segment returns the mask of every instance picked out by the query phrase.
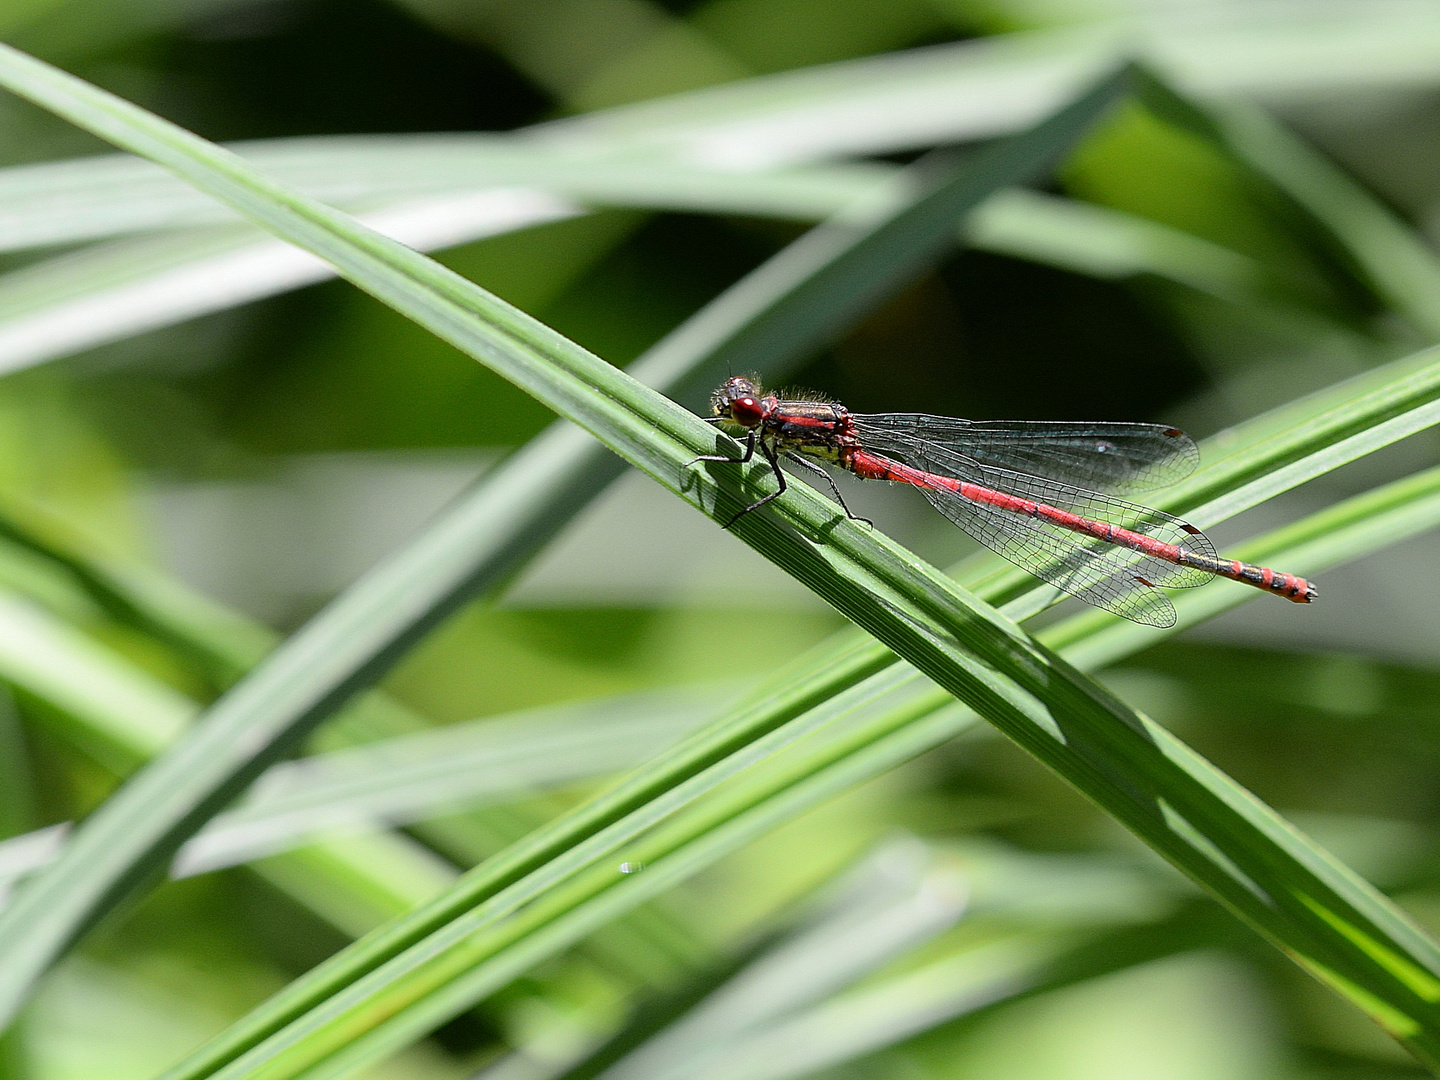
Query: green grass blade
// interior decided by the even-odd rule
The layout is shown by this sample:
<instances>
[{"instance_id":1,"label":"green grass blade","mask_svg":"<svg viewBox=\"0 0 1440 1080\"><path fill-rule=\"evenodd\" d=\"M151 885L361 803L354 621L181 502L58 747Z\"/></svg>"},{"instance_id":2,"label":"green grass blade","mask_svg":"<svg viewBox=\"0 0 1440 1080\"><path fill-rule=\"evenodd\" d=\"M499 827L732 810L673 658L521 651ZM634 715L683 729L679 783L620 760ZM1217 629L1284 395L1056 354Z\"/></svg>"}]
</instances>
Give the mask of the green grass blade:
<instances>
[{"instance_id":1,"label":"green grass blade","mask_svg":"<svg viewBox=\"0 0 1440 1080\"><path fill-rule=\"evenodd\" d=\"M357 689L373 679L475 584L471 546L497 522L474 520L474 504L466 504L332 607L216 706L187 740L133 782L78 832L64 858L28 887L0 921L0 1005L14 1006L30 982L89 920L140 881L156 873L180 841ZM542 325L423 257L294 192L284 192L223 151L8 49L0 54L11 88L79 106L70 116L119 144L150 155L292 241L320 255L441 336L488 363L559 412L593 429L626 458L713 511L717 497L733 503L707 475L685 474L683 463L714 444L714 436L691 415L654 396ZM692 331L713 351L745 339L748 325L768 318L771 334L786 327L793 342L827 328L810 309L818 303L833 322L847 286L865 299L886 295L903 274L941 246L960 213L1000 184L975 179L1035 171L1064 151L1117 95L1123 83L1115 79L1041 127L1033 137L1001 148L984 160L989 171L967 170L902 209L885 228L862 228L838 246L823 233L809 246L824 247L826 268L837 280L818 292L813 271L785 281L804 299L783 322L774 296L738 296L746 322L737 328L718 317ZM776 538L812 579L827 580L873 611L877 604L848 582L845 567L814 559L807 544L771 525L756 534ZM896 551L890 572L910 579L914 572ZM823 525L812 505L808 528ZM877 266L894 266L889 277L874 273ZM674 364L676 349L654 362Z\"/></svg>"},{"instance_id":2,"label":"green grass blade","mask_svg":"<svg viewBox=\"0 0 1440 1080\"><path fill-rule=\"evenodd\" d=\"M299 258L293 249L245 226L185 231L107 243L53 258L0 277L0 371L13 371L309 284L335 274L325 263ZM1281 290L1246 256L1140 217L1057 197L1018 190L1000 193L978 207L963 233L969 246L1104 278L1154 275L1242 305L1273 305ZM505 204L483 205L472 195L385 206L367 219L404 225L388 231L418 250L428 251L555 219L579 210L538 190L520 200L505 192ZM706 209L746 213L745 193L751 177L727 178L730 200ZM853 188L862 197L874 197L895 178L882 173ZM844 206L826 204L795 216L808 220ZM616 191L613 205L635 205L639 200Z\"/></svg>"},{"instance_id":3,"label":"green grass blade","mask_svg":"<svg viewBox=\"0 0 1440 1080\"><path fill-rule=\"evenodd\" d=\"M1171 226L1114 209L1034 191L1019 189L996 194L973 215L966 228L966 239L973 247L1063 268L1102 279L1124 279L1145 274L1180 283L1221 299L1242 304L1261 304L1281 295L1281 286L1257 260Z\"/></svg>"},{"instance_id":4,"label":"green grass blade","mask_svg":"<svg viewBox=\"0 0 1440 1080\"><path fill-rule=\"evenodd\" d=\"M201 706L95 639L42 609L6 592L0 592L0 680L48 708L42 714L53 731L116 775L125 776L173 744L201 711ZM313 850L266 861L259 871L303 903L307 897L326 897L330 906L341 904L354 915L342 929L364 931L427 898L450 881L415 875L413 867L424 860L418 843L400 834L380 832L367 839L363 858L353 858L344 843L312 838ZM315 880L296 890L309 867ZM371 713L384 709L384 702L371 703Z\"/></svg>"},{"instance_id":5,"label":"green grass blade","mask_svg":"<svg viewBox=\"0 0 1440 1080\"><path fill-rule=\"evenodd\" d=\"M1206 99L1278 94L1288 101L1327 100L1360 87L1395 90L1434 87L1440 67L1440 13L1414 0L1298 0L1280 5L1172 5L1084 25L1046 31L1001 35L949 45L796 70L557 121L533 131L533 137L577 153L704 163L742 169L849 155L874 155L1012 132L1056 108L1089 79L1122 60L1140 60L1172 75L1186 92Z\"/></svg>"},{"instance_id":6,"label":"green grass blade","mask_svg":"<svg viewBox=\"0 0 1440 1080\"><path fill-rule=\"evenodd\" d=\"M429 134L292 138L228 144L229 148L278 180L293 185L326 202L362 213L405 203L421 205L500 189L548 192L554 198L586 204L820 220L855 202L898 171L894 165L858 162L739 174L699 165L596 160L540 146L520 136ZM123 155L105 155L0 169L0 251L69 244L130 234L240 223L234 211L200 194L153 163ZM452 213L466 212L464 203L451 204Z\"/></svg>"},{"instance_id":7,"label":"green grass blade","mask_svg":"<svg viewBox=\"0 0 1440 1080\"><path fill-rule=\"evenodd\" d=\"M188 230L117 241L51 259L0 278L0 372L13 370L324 280L334 275L328 264L258 231L237 225L206 230ZM579 207L542 192L498 191L466 194L389 206L364 216L370 225L419 250L437 249L579 214Z\"/></svg>"},{"instance_id":8,"label":"green grass blade","mask_svg":"<svg viewBox=\"0 0 1440 1080\"><path fill-rule=\"evenodd\" d=\"M837 712L800 752L766 763L760 779L740 784L648 836L642 833L621 848L628 859L645 862L646 872L627 881L602 860L560 897L526 911L531 918L486 936L472 917L469 942L461 933L434 935L475 962L452 964L448 981L427 967L437 954L423 952L407 967L405 954L295 1024L287 1035L219 1070L178 1068L166 1078L212 1076L235 1080L247 1076L326 1078L346 1076L387 1056L535 962L583 936L605 920L661 892L784 821L969 729L978 719L946 694L908 678L890 684L857 713ZM1440 470L1432 470L1313 516L1252 545L1245 557L1276 555L1301 560L1309 543L1325 544L1328 557L1357 557L1440 521ZM1153 634L1101 612L1076 617L1045 635L1055 644L1071 638L1064 654L1088 665L1108 662L1153 643ZM1190 758L1200 775L1276 839L1324 868L1326 856L1237 786ZM1330 981L1332 985L1395 1033L1396 1014L1362 990ZM350 1041L356 1027L345 1018L413 1000L414 1006ZM1229 860L1183 817L1173 814L1167 820L1181 840L1200 845L1214 859ZM1122 645L1093 651L1085 638L1101 623L1113 626ZM1151 727L1158 755L1189 756L1163 729ZM1254 599L1254 591L1229 589L1210 612ZM886 706L909 680L918 691L901 704ZM337 1050L315 1065L315 1043ZM407 978L429 986L417 1001ZM1192 590L1191 621L1203 596Z\"/></svg>"},{"instance_id":9,"label":"green grass blade","mask_svg":"<svg viewBox=\"0 0 1440 1080\"><path fill-rule=\"evenodd\" d=\"M710 992L673 1022L623 1057L608 1054L617 1073L643 1080L708 1073L742 1046L749 1047L812 1013L817 1005L951 927L965 913L969 888L961 869L914 837L904 835L890 840L845 873L845 880L825 891L840 893L789 933L727 977L710 981ZM596 1075L599 1062L586 1060L578 1069L565 1070L563 1080Z\"/></svg>"},{"instance_id":10,"label":"green grass blade","mask_svg":"<svg viewBox=\"0 0 1440 1080\"><path fill-rule=\"evenodd\" d=\"M535 709L380 740L272 766L238 807L217 815L179 850L170 872L178 878L239 865L317 843L331 833L416 823L467 806L517 799L545 789L629 771L706 723L725 701L715 690L646 692ZM152 697L129 701L93 694L77 702L46 693L46 683L17 668L0 635L0 675L73 718L72 737L89 744L104 740L102 754L126 766L146 760L180 733L182 725L155 734L136 725L154 714L147 706L160 690L113 659L106 667L61 648L59 658L74 685L100 681L99 690L113 689L103 677L118 668ZM41 618L18 628L44 646L58 628ZM25 847L27 872L50 862L61 850L56 846L38 863L32 857L40 846ZM179 698L186 720L199 708ZM6 609L0 605L0 628L9 629ZM334 880L310 885L309 889L335 888ZM109 710L97 715L96 699ZM111 719L111 731L96 722Z\"/></svg>"},{"instance_id":11,"label":"green grass blade","mask_svg":"<svg viewBox=\"0 0 1440 1080\"><path fill-rule=\"evenodd\" d=\"M629 771L709 721L724 701L714 690L647 692L528 710L377 741L270 767L240 806L217 815L179 850L172 872L181 877L233 865L301 846L332 829L352 827L357 823L407 825L465 806L519 798L544 789Z\"/></svg>"}]
</instances>

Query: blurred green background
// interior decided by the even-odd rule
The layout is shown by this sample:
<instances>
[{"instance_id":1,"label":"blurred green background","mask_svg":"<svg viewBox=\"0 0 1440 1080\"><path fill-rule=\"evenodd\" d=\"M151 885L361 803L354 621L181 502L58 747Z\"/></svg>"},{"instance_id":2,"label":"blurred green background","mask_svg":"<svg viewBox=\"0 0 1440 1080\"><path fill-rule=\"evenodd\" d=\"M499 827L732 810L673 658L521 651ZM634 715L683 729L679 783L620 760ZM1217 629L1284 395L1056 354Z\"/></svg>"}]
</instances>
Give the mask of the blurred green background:
<instances>
[{"instance_id":1,"label":"blurred green background","mask_svg":"<svg viewBox=\"0 0 1440 1080\"><path fill-rule=\"evenodd\" d=\"M1202 897L1012 745L976 734L829 804L545 965L373 1075L391 1077L555 1077L642 1006L715 985L796 925L815 927L880 879L897 911L928 889L969 892L969 912L936 916L813 996L814 1024L725 1062L695 1056L677 1075L1116 1080L1384 1079L1423 1075L1386 1037ZM287 633L553 417L524 394L347 285L330 281L141 334L0 378L0 498L51 514L104 555L159 572L237 613ZM1240 52L1259 9L1304 14L1305 5L1082 0L11 0L0 8L0 37L215 140L515 129L747 78L881 54L931 63L949 44L1000 35L1053 45L1103 28L1202 12ZM1086 272L1072 259L961 249L808 365L794 380L864 411L921 410L969 417L1165 420L1201 436L1432 342L1336 249L1215 146L1130 105L1087 141L1047 190L1175 229L1239 257L1275 287L1229 297L1160 272ZM1263 602L1232 612L1105 673L1115 688L1336 851L1430 925L1440 927L1440 572L1440 545L1425 536L1324 576L1314 609ZM465 609L405 660L383 686L434 725L654 688L743 689L841 626L837 616L742 545L635 475L593 505L494 603ZM413 895L310 899L290 868L229 869L169 884L94 936L53 975L6 1051L11 1075L45 1080L148 1077L344 943L596 787L587 779L500 798L465 814L464 839L447 817L414 825ZM803 231L801 221L604 208L449 249L442 261L620 365ZM1395 47L1394 79L1315 75L1250 94L1428 240L1440 224L1440 53L1416 56ZM138 761L45 697L20 684L0 717L0 831L14 836L84 814ZM202 699L217 688L203 664L39 579L16 549L2 584L162 683ZM1436 461L1436 438L1426 432L1214 530L1222 545ZM972 548L910 493L845 485L856 511L943 566ZM9 98L0 101L0 166L104 152L66 124ZM806 1058L848 1025L821 1007L847 987L910 1018L852 1052ZM975 990L945 964L984 944L1013 981ZM1073 970L1029 991L1028 962L1064 955ZM1412 15L1433 40L1433 4L1386 5L1386 19ZM6 273L65 254L54 247L3 256ZM912 160L920 142L875 153L890 164Z\"/></svg>"}]
</instances>

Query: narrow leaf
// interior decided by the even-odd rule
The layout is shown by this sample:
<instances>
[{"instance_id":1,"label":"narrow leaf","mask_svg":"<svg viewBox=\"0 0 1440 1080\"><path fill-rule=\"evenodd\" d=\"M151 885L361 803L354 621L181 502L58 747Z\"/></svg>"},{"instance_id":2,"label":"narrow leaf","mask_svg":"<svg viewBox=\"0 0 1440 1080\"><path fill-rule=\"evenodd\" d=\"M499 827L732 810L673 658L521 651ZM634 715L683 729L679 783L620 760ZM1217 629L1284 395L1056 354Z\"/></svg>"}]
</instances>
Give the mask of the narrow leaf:
<instances>
[{"instance_id":1,"label":"narrow leaf","mask_svg":"<svg viewBox=\"0 0 1440 1080\"><path fill-rule=\"evenodd\" d=\"M135 780L79 830L65 854L0 919L0 1009L14 1008L30 982L81 929L138 883L154 877L185 838L355 692L378 677L409 645L477 589L502 579L558 524L552 506L571 514L620 467L605 452L574 453L573 434L560 428L530 445L480 496L463 501L407 549L347 592L210 710L187 739ZM635 398L634 384L558 335L469 283L339 213L262 180L238 158L12 50L0 50L11 88L79 106L70 116L123 146L140 150L356 277L454 344L488 362L561 413L623 437L610 446L677 487L675 468L714 442L693 417L651 395ZM1032 133L923 188L914 200L895 190L806 237L733 288L641 359L642 373L675 388L711 365L793 356L892 292L953 237L959 217L995 189L1034 174L1059 158L1114 99L1124 83L1116 78ZM677 450L675 422L690 429L687 450ZM712 508L717 491L708 480L701 482ZM617 406L629 416L616 428ZM609 382L609 401L596 394Z\"/></svg>"}]
</instances>

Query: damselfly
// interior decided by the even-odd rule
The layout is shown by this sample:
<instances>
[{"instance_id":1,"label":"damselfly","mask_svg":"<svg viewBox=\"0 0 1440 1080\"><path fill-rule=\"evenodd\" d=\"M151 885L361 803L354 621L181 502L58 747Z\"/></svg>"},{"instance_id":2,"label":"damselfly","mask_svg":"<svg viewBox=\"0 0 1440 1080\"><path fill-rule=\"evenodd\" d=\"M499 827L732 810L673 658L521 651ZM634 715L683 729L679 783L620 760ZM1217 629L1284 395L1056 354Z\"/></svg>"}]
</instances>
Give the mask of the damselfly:
<instances>
[{"instance_id":1,"label":"damselfly","mask_svg":"<svg viewBox=\"0 0 1440 1080\"><path fill-rule=\"evenodd\" d=\"M733 376L713 393L711 422L741 428L747 440L743 457L707 456L698 460L749 462L757 448L773 469L779 489L743 509L731 522L778 497L787 488L781 458L824 476L847 515L852 516L832 478L816 461L838 466L862 478L905 483L917 488L932 505L974 539L1029 572L1081 600L1137 622L1162 627L1175 625L1176 610L1159 588L1193 588L1221 575L1305 604L1315 600L1315 588L1303 578L1235 560L1221 559L1201 530L1166 513L1115 497L1174 482L1192 473L1200 458L1194 442L1178 428L1142 423L1079 423L1036 421L974 421L915 413L856 414L833 402L808 398L787 400L762 392L755 379Z\"/></svg>"}]
</instances>

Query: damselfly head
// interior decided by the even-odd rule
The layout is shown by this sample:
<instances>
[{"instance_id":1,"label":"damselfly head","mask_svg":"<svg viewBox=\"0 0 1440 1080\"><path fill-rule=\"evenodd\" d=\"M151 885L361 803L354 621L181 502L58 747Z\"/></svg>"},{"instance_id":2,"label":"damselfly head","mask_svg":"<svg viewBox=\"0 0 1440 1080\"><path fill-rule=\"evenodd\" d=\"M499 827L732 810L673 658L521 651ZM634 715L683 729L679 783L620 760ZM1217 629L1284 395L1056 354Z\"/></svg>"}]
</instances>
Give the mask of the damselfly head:
<instances>
[{"instance_id":1,"label":"damselfly head","mask_svg":"<svg viewBox=\"0 0 1440 1080\"><path fill-rule=\"evenodd\" d=\"M715 416L728 419L746 428L758 427L764 417L764 407L761 401L759 387L753 379L743 376L736 376L730 378L717 389L712 396L712 409Z\"/></svg>"}]
</instances>

